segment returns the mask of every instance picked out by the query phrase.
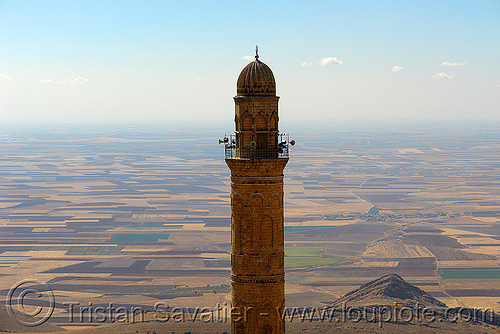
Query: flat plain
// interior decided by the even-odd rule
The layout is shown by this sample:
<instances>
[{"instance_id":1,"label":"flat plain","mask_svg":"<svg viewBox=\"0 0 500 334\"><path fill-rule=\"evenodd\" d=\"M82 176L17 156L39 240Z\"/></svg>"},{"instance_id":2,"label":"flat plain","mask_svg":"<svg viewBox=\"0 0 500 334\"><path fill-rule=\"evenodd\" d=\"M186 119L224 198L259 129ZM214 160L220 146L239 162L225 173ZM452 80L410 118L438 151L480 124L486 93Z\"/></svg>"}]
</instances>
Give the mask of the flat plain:
<instances>
[{"instance_id":1,"label":"flat plain","mask_svg":"<svg viewBox=\"0 0 500 334\"><path fill-rule=\"evenodd\" d=\"M172 306L209 307L228 302L230 295L230 196L229 172L217 141L224 133L188 128L130 127L5 129L0 135L0 289L4 297L12 285L23 279L37 279L46 283L56 295L55 313L50 322L69 328L99 325L86 315L73 314L78 321L69 321L68 302L84 305L132 305L148 309L160 301ZM313 132L299 129L293 137L297 142L285 172L285 195L286 289L288 306L323 306L362 284L388 273L396 273L450 306L491 307L498 312L500 295L500 133L493 127L436 127L410 130L403 128Z\"/></svg>"}]
</instances>

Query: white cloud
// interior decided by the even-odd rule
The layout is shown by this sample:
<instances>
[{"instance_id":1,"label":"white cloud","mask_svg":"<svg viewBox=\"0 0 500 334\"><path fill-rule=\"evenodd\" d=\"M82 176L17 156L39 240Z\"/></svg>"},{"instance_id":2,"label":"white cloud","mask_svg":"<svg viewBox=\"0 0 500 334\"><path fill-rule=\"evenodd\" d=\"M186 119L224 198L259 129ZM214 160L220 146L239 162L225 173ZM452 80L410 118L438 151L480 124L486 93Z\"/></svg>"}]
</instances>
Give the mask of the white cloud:
<instances>
[{"instance_id":1,"label":"white cloud","mask_svg":"<svg viewBox=\"0 0 500 334\"><path fill-rule=\"evenodd\" d=\"M319 63L317 64L320 66L326 66L331 64L336 65L334 64L342 65L344 65L343 64L342 60L341 60L336 57L327 57L322 59L321 59Z\"/></svg>"},{"instance_id":2,"label":"white cloud","mask_svg":"<svg viewBox=\"0 0 500 334\"><path fill-rule=\"evenodd\" d=\"M404 68L400 66L393 66L391 70L389 71L394 72L399 72L403 70Z\"/></svg>"},{"instance_id":3,"label":"white cloud","mask_svg":"<svg viewBox=\"0 0 500 334\"><path fill-rule=\"evenodd\" d=\"M90 80L82 77L77 77L77 78L69 80L56 81L48 79L42 79L40 82L40 83L45 84L57 84L66 85L70 86L88 82Z\"/></svg>"},{"instance_id":4,"label":"white cloud","mask_svg":"<svg viewBox=\"0 0 500 334\"><path fill-rule=\"evenodd\" d=\"M254 60L254 56L245 56L240 59L251 61L252 60Z\"/></svg>"},{"instance_id":5,"label":"white cloud","mask_svg":"<svg viewBox=\"0 0 500 334\"><path fill-rule=\"evenodd\" d=\"M303 67L310 67L314 64L311 62L304 62L300 65Z\"/></svg>"},{"instance_id":6,"label":"white cloud","mask_svg":"<svg viewBox=\"0 0 500 334\"><path fill-rule=\"evenodd\" d=\"M449 66L453 67L462 66L468 65L468 63L466 62L448 62L446 61L441 63L442 66Z\"/></svg>"},{"instance_id":7,"label":"white cloud","mask_svg":"<svg viewBox=\"0 0 500 334\"><path fill-rule=\"evenodd\" d=\"M95 63L92 61L87 61L86 64L87 64L91 65Z\"/></svg>"},{"instance_id":8,"label":"white cloud","mask_svg":"<svg viewBox=\"0 0 500 334\"><path fill-rule=\"evenodd\" d=\"M199 77L193 80L197 81L202 81L203 79L203 77Z\"/></svg>"},{"instance_id":9,"label":"white cloud","mask_svg":"<svg viewBox=\"0 0 500 334\"><path fill-rule=\"evenodd\" d=\"M71 85L75 85L77 84L89 82L89 79L87 79L82 77L78 77L72 80L67 81L67 83L65 84Z\"/></svg>"},{"instance_id":10,"label":"white cloud","mask_svg":"<svg viewBox=\"0 0 500 334\"><path fill-rule=\"evenodd\" d=\"M444 72L439 72L441 73L438 73L432 76L432 78L439 79L452 79L454 78L454 74L451 74L451 75Z\"/></svg>"},{"instance_id":11,"label":"white cloud","mask_svg":"<svg viewBox=\"0 0 500 334\"><path fill-rule=\"evenodd\" d=\"M13 82L13 79L8 76L4 74L1 74L0 72L0 81L11 82Z\"/></svg>"}]
</instances>

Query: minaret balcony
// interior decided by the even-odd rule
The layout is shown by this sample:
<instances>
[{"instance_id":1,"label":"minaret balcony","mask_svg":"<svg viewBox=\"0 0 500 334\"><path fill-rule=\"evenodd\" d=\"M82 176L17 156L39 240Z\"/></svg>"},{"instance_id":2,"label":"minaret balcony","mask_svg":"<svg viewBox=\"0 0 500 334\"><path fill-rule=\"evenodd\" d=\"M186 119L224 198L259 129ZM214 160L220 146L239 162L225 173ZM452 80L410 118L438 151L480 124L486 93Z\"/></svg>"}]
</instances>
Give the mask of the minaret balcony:
<instances>
[{"instance_id":1,"label":"minaret balcony","mask_svg":"<svg viewBox=\"0 0 500 334\"><path fill-rule=\"evenodd\" d=\"M223 140L219 143L224 143L225 155L225 159L239 159L246 160L269 159L289 159L289 145L293 146L294 142L290 143L288 134L279 134L277 138L278 138L276 145L270 146L264 145L260 145L254 141L250 142L250 145L240 145L237 141L235 135L225 136Z\"/></svg>"}]
</instances>

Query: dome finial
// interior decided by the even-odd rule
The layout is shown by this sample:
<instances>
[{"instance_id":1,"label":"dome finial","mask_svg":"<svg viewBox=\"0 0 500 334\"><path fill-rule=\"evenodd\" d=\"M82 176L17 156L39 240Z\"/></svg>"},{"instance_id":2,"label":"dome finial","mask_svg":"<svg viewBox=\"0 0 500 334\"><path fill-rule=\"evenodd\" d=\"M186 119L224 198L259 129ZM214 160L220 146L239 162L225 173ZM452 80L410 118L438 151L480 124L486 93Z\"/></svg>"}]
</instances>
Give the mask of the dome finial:
<instances>
[{"instance_id":1,"label":"dome finial","mask_svg":"<svg viewBox=\"0 0 500 334\"><path fill-rule=\"evenodd\" d=\"M255 48L256 53L255 58L257 61L259 59L258 50L258 45L256 45L256 50Z\"/></svg>"}]
</instances>

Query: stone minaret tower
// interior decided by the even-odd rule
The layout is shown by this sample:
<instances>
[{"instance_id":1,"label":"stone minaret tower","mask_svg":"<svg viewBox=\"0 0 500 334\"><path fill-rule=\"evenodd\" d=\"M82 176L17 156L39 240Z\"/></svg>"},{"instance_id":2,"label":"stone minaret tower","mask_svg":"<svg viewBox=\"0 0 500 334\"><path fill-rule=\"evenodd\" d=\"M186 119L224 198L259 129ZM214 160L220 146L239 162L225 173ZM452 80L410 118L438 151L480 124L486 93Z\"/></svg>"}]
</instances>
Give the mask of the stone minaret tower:
<instances>
[{"instance_id":1,"label":"stone minaret tower","mask_svg":"<svg viewBox=\"0 0 500 334\"><path fill-rule=\"evenodd\" d=\"M281 317L285 304L284 277L284 244L283 171L288 161L288 137L278 132L278 99L274 75L269 67L258 59L258 52L255 59L243 69L237 81L237 94L234 98L235 104L235 134L224 138L226 162L231 171L231 228L232 232L231 255L232 316L231 333L236 334L244 333L273 334L285 332L285 324Z\"/></svg>"}]
</instances>

